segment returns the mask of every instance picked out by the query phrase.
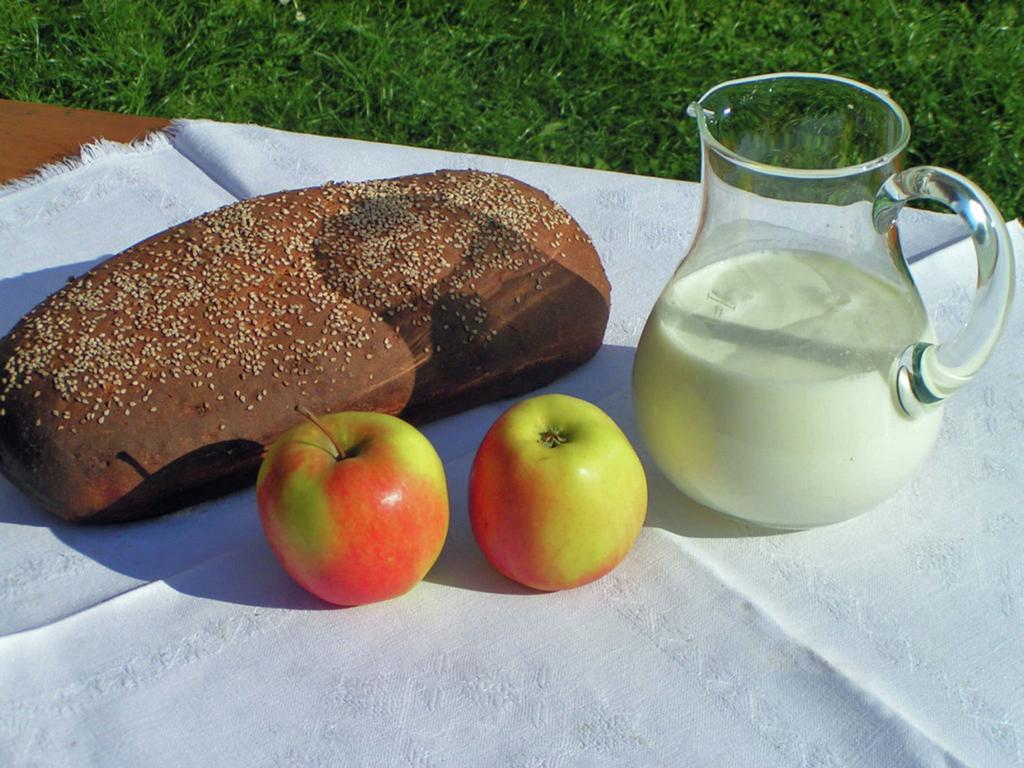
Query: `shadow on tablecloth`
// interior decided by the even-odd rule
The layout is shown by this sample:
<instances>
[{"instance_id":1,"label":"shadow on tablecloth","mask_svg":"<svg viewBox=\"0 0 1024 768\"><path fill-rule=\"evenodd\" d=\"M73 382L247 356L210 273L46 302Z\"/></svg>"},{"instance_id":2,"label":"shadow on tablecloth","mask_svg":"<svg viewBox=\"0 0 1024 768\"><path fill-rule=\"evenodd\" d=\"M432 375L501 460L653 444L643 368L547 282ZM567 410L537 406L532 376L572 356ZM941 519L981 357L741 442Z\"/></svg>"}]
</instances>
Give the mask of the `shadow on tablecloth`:
<instances>
[{"instance_id":1,"label":"shadow on tablecloth","mask_svg":"<svg viewBox=\"0 0 1024 768\"><path fill-rule=\"evenodd\" d=\"M110 253L96 259L44 269L0 280L0 336L7 334L19 320L43 299L59 290L71 279L82 275L110 257Z\"/></svg>"}]
</instances>

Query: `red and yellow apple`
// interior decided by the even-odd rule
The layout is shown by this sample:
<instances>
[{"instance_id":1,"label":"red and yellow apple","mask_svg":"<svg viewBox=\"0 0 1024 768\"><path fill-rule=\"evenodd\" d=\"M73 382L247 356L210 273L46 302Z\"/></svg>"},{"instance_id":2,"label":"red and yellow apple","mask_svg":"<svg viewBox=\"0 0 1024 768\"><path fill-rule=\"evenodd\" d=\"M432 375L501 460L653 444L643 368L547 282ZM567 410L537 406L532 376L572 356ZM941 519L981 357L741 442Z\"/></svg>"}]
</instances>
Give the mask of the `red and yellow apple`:
<instances>
[{"instance_id":1,"label":"red and yellow apple","mask_svg":"<svg viewBox=\"0 0 1024 768\"><path fill-rule=\"evenodd\" d=\"M552 394L527 399L509 408L490 428L476 454L470 475L469 508L473 533L487 559L505 576L538 590L553 591L584 585L608 573L628 554L639 534L646 514L647 488L643 467L627 437L607 414L590 402L564 395Z\"/></svg>"},{"instance_id":2,"label":"red and yellow apple","mask_svg":"<svg viewBox=\"0 0 1024 768\"><path fill-rule=\"evenodd\" d=\"M257 478L257 502L261 520L272 550L291 577L308 591L329 602L341 605L356 605L389 599L406 593L422 579L436 561L445 540L449 519L447 487L442 462L428 439L414 427L396 417L377 413L345 412L317 418L307 412L307 419L279 437L269 449Z\"/></svg>"}]
</instances>

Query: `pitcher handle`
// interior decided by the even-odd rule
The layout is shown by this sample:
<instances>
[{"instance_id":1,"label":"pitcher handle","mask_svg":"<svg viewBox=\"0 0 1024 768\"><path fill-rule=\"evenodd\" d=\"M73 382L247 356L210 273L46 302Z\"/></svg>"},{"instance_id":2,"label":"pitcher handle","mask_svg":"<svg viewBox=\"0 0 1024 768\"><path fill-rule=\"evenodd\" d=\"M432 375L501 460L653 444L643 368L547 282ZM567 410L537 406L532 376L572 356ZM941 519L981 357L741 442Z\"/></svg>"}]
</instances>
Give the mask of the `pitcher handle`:
<instances>
[{"instance_id":1,"label":"pitcher handle","mask_svg":"<svg viewBox=\"0 0 1024 768\"><path fill-rule=\"evenodd\" d=\"M897 373L896 386L900 404L909 416L916 416L925 411L928 405L942 401L974 377L988 358L1003 330L1012 300L1014 281L1014 256L1010 238L1001 214L986 194L968 179L952 171L937 167L919 166L893 174L882 185L876 195L873 208L873 220L876 231L884 233L892 227L899 212L908 201L926 199L942 203L959 215L966 224L975 246L978 265L977 289L970 315L965 325L953 339L939 344L919 342L903 352Z\"/></svg>"}]
</instances>

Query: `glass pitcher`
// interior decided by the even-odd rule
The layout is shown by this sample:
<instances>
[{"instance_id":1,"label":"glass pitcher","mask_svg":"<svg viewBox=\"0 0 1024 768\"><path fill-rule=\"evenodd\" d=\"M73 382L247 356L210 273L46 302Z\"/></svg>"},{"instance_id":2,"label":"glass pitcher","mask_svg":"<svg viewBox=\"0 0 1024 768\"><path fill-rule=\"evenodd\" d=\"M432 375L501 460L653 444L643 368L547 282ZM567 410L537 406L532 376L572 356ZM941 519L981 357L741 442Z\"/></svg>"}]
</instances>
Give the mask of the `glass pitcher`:
<instances>
[{"instance_id":1,"label":"glass pitcher","mask_svg":"<svg viewBox=\"0 0 1024 768\"><path fill-rule=\"evenodd\" d=\"M638 346L633 371L634 406L642 438L661 471L686 495L719 512L775 528L802 528L842 521L870 508L897 490L926 459L939 433L944 399L977 374L1001 333L1012 297L1013 253L1000 212L980 189L958 174L932 166L899 170L910 132L907 116L887 94L841 76L783 73L726 82L711 89L688 110L697 119L702 143L702 214L693 244L656 303ZM904 203L915 198L939 201L963 217L977 250L977 292L969 321L956 338L939 344L900 249L895 220Z\"/></svg>"}]
</instances>

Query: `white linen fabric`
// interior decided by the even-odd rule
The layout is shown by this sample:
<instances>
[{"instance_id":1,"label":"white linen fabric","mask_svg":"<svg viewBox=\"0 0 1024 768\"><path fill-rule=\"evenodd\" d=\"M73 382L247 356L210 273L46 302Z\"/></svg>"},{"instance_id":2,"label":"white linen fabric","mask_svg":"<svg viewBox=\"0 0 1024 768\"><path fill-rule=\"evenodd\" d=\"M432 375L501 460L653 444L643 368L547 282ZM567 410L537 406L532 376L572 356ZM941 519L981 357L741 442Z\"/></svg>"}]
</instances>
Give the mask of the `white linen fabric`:
<instances>
[{"instance_id":1,"label":"white linen fabric","mask_svg":"<svg viewBox=\"0 0 1024 768\"><path fill-rule=\"evenodd\" d=\"M262 535L251 489L151 521L104 527L71 526L45 514L0 478L0 764L21 766L144 765L564 766L659 765L867 766L1024 765L1024 455L1024 364L1024 319L1014 311L1002 342L980 377L948 403L941 439L925 469L898 495L857 520L817 530L782 534L752 528L698 507L671 488L646 457L635 431L629 397L633 348L656 295L677 265L696 226L700 188L694 184L508 160L279 132L254 126L180 120L169 134L135 147L104 144L88 150L88 162L0 191L0 334L70 275L152 233L237 198L326 181L384 177L451 167L502 171L542 188L565 206L593 237L612 284L612 315L604 347L592 362L546 388L588 398L609 412L632 438L647 466L651 497L646 526L631 555L609 576L583 588L554 594L532 593L494 573L475 545L467 520L466 485L474 450L504 402L430 424L425 431L445 461L452 504L451 530L440 560L423 583L403 598L362 608L334 609L301 591L276 563ZM972 298L973 256L966 242L942 248L960 233L951 217L906 213L903 234L908 253L929 253L913 270L941 334L955 331ZM1012 225L1018 252L1024 254L1021 228Z\"/></svg>"}]
</instances>

